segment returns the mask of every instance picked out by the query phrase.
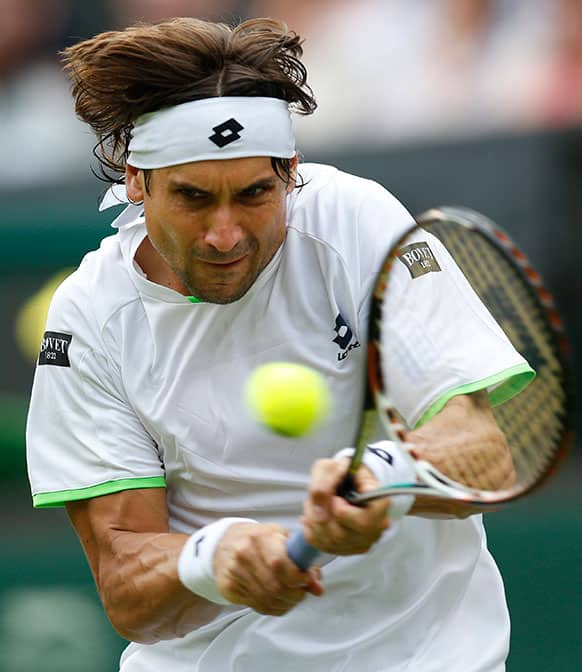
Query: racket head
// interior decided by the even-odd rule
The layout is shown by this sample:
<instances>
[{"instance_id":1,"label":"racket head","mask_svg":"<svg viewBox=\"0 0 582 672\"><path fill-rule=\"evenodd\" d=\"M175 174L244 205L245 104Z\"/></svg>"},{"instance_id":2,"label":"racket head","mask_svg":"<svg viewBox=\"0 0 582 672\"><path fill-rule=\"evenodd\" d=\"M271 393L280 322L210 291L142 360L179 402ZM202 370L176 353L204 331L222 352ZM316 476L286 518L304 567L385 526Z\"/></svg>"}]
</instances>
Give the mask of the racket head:
<instances>
[{"instance_id":1,"label":"racket head","mask_svg":"<svg viewBox=\"0 0 582 672\"><path fill-rule=\"evenodd\" d=\"M387 342L383 323L391 318L384 311L394 280L392 275L409 243L428 233L438 239L453 258L475 292L516 348L536 371L536 379L513 398L494 408L495 419L506 437L515 470L515 480L512 486L502 489L480 483L477 465L469 465L467 456L455 455L445 474L454 482L441 485L438 470L432 482L437 486L436 492L422 483L412 488L385 488L364 497L347 495L355 503L362 503L378 496L430 492L431 496L453 497L482 505L497 504L520 497L540 486L556 469L567 453L573 441L573 382L570 363L570 347L563 324L552 297L526 257L505 232L481 214L467 208L445 206L429 210L417 217L417 223L403 234L390 250L377 277L371 303L368 340L367 407L363 414L350 471L353 476L361 464L366 443L369 442L373 400L388 438L402 444L405 440L407 428L391 401L387 383L391 371L387 356L391 343ZM455 478L461 472L465 478Z\"/></svg>"}]
</instances>

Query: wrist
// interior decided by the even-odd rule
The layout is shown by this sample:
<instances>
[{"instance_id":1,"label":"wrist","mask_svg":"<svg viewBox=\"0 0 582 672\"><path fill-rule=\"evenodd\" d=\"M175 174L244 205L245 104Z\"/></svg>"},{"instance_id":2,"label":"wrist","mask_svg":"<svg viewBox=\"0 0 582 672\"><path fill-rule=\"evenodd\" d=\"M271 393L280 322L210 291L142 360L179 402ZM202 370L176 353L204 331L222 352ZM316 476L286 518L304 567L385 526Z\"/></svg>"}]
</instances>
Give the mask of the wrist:
<instances>
[{"instance_id":1,"label":"wrist","mask_svg":"<svg viewBox=\"0 0 582 672\"><path fill-rule=\"evenodd\" d=\"M223 518L200 529L189 537L181 551L178 560L178 575L182 584L192 592L214 603L225 605L231 604L219 591L214 572L214 555L217 547L223 536L232 525L240 523L256 523L257 521L247 518L228 517Z\"/></svg>"},{"instance_id":2,"label":"wrist","mask_svg":"<svg viewBox=\"0 0 582 672\"><path fill-rule=\"evenodd\" d=\"M383 486L398 483L408 483L417 481L414 469L400 447L395 442L384 440L369 445L364 453L362 464L366 466L378 480L379 484ZM398 521L408 513L414 504L415 499L414 495L398 495L392 497L389 513L391 521ZM345 457L351 458L355 450L351 448L344 448L333 457L337 459Z\"/></svg>"}]
</instances>

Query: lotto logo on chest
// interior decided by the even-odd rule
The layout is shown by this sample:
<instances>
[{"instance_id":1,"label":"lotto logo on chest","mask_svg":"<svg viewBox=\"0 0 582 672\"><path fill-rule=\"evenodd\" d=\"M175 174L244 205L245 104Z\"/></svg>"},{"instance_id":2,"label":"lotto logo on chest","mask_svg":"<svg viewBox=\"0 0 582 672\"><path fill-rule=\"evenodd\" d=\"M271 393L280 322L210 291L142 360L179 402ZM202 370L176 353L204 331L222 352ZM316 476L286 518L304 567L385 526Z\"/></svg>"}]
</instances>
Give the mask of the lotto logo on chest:
<instances>
[{"instance_id":1,"label":"lotto logo on chest","mask_svg":"<svg viewBox=\"0 0 582 672\"><path fill-rule=\"evenodd\" d=\"M41 345L38 365L50 365L64 367L70 367L70 363L68 355L69 346L72 340L72 334L48 331L44 334Z\"/></svg>"},{"instance_id":2,"label":"lotto logo on chest","mask_svg":"<svg viewBox=\"0 0 582 672\"><path fill-rule=\"evenodd\" d=\"M427 242L417 242L401 248L398 258L408 270L413 279L431 272L440 272L441 268Z\"/></svg>"},{"instance_id":3,"label":"lotto logo on chest","mask_svg":"<svg viewBox=\"0 0 582 672\"><path fill-rule=\"evenodd\" d=\"M353 349L360 347L360 342L355 338L351 329L346 321L340 313L336 317L334 329L336 336L332 341L337 344L340 350L337 354L337 360L341 361L345 360Z\"/></svg>"}]
</instances>

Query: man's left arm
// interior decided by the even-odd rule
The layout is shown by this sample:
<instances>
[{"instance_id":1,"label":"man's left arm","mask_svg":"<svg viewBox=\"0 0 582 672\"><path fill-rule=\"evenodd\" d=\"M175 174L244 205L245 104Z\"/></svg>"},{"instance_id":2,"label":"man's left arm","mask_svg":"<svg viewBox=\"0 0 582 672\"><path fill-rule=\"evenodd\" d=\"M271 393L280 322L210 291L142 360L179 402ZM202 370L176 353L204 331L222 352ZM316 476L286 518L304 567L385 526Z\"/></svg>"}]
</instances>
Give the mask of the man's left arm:
<instances>
[{"instance_id":1,"label":"man's left arm","mask_svg":"<svg viewBox=\"0 0 582 672\"><path fill-rule=\"evenodd\" d=\"M468 486L488 490L497 490L511 487L516 479L511 454L504 435L496 422L485 389L472 394L455 396L428 422L407 434L407 441L414 445L416 456L429 462L445 475ZM408 514L428 517L463 518L481 511L476 506L453 500L422 496L418 496ZM455 473L450 454L460 454L479 465L471 481L466 481L461 474Z\"/></svg>"},{"instance_id":2,"label":"man's left arm","mask_svg":"<svg viewBox=\"0 0 582 672\"><path fill-rule=\"evenodd\" d=\"M419 428L408 432L407 441L414 445L417 456L430 462L445 475L459 478L458 474L451 473L449 453L461 451L472 452L475 460L484 465L475 481L465 484L470 486L497 489L510 487L516 477L511 456L504 435L496 423L485 390L466 395L461 395L451 398L441 411ZM314 464L308 497L304 507L303 524L307 540L322 551L337 555L365 554L390 525L390 499L377 500L364 507L352 506L335 493L345 474L348 462L345 458L341 460L327 459L319 460ZM475 506L459 501L418 495L408 515L436 518L462 518L481 512ZM364 465L357 474L356 483L358 491L373 490L379 484L371 473Z\"/></svg>"}]
</instances>

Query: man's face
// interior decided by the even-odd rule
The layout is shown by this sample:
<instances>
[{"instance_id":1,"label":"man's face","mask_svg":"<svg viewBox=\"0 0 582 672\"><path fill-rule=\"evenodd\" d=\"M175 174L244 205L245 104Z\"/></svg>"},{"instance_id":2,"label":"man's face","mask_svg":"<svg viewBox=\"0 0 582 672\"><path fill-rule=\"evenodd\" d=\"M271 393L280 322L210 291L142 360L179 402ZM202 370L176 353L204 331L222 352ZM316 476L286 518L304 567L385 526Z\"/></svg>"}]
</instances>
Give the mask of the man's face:
<instances>
[{"instance_id":1,"label":"man's face","mask_svg":"<svg viewBox=\"0 0 582 672\"><path fill-rule=\"evenodd\" d=\"M148 194L145 188L143 171L129 167L126 179L128 193L132 200L143 200L148 238L165 263L181 281L189 293L206 302L223 304L235 301L244 295L271 259L284 240L286 228L286 195L295 185L287 185L273 171L269 157L194 162L152 171Z\"/></svg>"}]
</instances>

